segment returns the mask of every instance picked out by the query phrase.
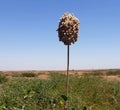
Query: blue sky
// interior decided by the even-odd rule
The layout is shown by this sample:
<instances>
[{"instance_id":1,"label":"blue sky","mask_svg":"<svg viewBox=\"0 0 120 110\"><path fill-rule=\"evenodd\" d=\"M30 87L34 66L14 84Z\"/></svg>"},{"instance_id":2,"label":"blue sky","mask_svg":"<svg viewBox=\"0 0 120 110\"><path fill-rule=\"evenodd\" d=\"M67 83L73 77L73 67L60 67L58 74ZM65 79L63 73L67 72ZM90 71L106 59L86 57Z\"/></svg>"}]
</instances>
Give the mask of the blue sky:
<instances>
[{"instance_id":1,"label":"blue sky","mask_svg":"<svg viewBox=\"0 0 120 110\"><path fill-rule=\"evenodd\" d=\"M80 28L78 41L73 45L70 46L70 69L95 69L116 68L120 68L120 8L120 0L0 0L0 70L66 70L66 53L67 47L61 42L59 42L58 35L56 31L59 22L59 18L66 12L73 13L80 21Z\"/></svg>"}]
</instances>

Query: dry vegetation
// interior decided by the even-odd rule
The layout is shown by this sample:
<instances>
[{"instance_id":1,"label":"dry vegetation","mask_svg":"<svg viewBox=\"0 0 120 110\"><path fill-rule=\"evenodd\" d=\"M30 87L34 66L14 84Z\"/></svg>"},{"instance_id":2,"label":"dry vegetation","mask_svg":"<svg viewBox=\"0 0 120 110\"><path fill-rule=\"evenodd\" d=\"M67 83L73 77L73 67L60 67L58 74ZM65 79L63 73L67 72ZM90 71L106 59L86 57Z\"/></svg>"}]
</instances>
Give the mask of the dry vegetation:
<instances>
[{"instance_id":1,"label":"dry vegetation","mask_svg":"<svg viewBox=\"0 0 120 110\"><path fill-rule=\"evenodd\" d=\"M65 74L66 74L66 71L0 71L0 74L4 74L6 75L8 79L12 79L14 77L24 77L31 78L29 77L33 78L48 79L50 73ZM79 76L85 75L89 75L100 76L106 79L111 80L120 80L120 69L106 69L104 70L70 70L69 73L71 75L81 75ZM30 75L26 76L28 75L23 76L25 75L22 76L22 74L27 74L25 73L30 74L36 74L32 76L28 76Z\"/></svg>"}]
</instances>

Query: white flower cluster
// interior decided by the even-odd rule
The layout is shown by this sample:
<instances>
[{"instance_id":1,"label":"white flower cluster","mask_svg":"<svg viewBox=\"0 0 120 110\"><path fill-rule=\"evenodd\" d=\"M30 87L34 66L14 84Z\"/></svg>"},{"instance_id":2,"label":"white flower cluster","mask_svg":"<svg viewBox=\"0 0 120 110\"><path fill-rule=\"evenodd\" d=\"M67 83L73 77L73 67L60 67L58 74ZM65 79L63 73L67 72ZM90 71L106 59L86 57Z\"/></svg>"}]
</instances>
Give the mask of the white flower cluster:
<instances>
[{"instance_id":1,"label":"white flower cluster","mask_svg":"<svg viewBox=\"0 0 120 110\"><path fill-rule=\"evenodd\" d=\"M66 45L71 45L71 43L73 43L77 41L79 28L79 24L80 24L78 19L73 15L71 14L65 13L60 20L58 29L57 29L60 42L61 41Z\"/></svg>"}]
</instances>

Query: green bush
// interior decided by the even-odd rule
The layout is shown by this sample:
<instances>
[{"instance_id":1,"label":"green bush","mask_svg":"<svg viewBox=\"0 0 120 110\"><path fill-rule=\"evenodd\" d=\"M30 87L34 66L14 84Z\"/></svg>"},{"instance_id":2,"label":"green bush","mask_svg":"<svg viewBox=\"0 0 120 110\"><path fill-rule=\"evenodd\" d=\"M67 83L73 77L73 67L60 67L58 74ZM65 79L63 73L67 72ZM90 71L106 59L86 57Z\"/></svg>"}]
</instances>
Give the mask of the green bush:
<instances>
[{"instance_id":1,"label":"green bush","mask_svg":"<svg viewBox=\"0 0 120 110\"><path fill-rule=\"evenodd\" d=\"M93 71L82 74L85 76L102 76L103 74L103 72L98 70L95 71Z\"/></svg>"},{"instance_id":2,"label":"green bush","mask_svg":"<svg viewBox=\"0 0 120 110\"><path fill-rule=\"evenodd\" d=\"M110 70L106 72L106 75L120 75L120 70Z\"/></svg>"},{"instance_id":3,"label":"green bush","mask_svg":"<svg viewBox=\"0 0 120 110\"><path fill-rule=\"evenodd\" d=\"M0 73L0 84L1 84L7 81L7 78L5 74Z\"/></svg>"},{"instance_id":4,"label":"green bush","mask_svg":"<svg viewBox=\"0 0 120 110\"><path fill-rule=\"evenodd\" d=\"M20 76L23 77L36 77L36 74L31 72L24 72L23 74L22 72Z\"/></svg>"}]
</instances>

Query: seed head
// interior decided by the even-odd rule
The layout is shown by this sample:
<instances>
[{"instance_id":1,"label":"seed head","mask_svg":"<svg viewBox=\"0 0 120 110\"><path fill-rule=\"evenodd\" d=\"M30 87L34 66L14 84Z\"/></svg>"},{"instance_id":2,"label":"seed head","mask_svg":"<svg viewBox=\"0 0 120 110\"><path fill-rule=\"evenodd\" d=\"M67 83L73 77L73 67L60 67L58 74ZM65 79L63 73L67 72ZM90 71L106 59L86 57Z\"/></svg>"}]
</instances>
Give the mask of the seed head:
<instances>
[{"instance_id":1,"label":"seed head","mask_svg":"<svg viewBox=\"0 0 120 110\"><path fill-rule=\"evenodd\" d=\"M79 23L80 25L79 21L73 14L65 13L60 20L59 25L57 30L58 32L59 41L61 41L66 45L71 45L71 43L73 43L77 41L79 28Z\"/></svg>"}]
</instances>

